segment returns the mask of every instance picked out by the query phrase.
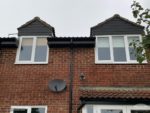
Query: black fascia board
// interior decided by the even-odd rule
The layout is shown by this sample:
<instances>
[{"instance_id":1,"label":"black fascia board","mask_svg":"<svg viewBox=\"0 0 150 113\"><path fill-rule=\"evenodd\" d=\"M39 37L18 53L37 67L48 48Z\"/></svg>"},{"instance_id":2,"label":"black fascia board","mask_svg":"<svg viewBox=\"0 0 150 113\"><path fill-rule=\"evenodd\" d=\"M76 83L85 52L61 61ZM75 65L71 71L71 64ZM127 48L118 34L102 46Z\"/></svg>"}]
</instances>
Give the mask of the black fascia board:
<instances>
[{"instance_id":1,"label":"black fascia board","mask_svg":"<svg viewBox=\"0 0 150 113\"><path fill-rule=\"evenodd\" d=\"M56 38L58 37L53 38L51 37L46 38L48 39L48 43L49 47L53 48L68 47L81 48L85 48L83 47L87 48L91 48L95 47L95 37L90 37L82 38L84 37L78 38L80 37L76 37L64 38L66 37L62 38L64 37L60 38Z\"/></svg>"},{"instance_id":2,"label":"black fascia board","mask_svg":"<svg viewBox=\"0 0 150 113\"><path fill-rule=\"evenodd\" d=\"M12 37L1 37L0 40L0 48L17 48L19 43L17 39L18 38Z\"/></svg>"},{"instance_id":3,"label":"black fascia board","mask_svg":"<svg viewBox=\"0 0 150 113\"><path fill-rule=\"evenodd\" d=\"M100 105L104 104L109 105L121 105L119 104L128 105L133 105L141 103L143 104L150 105L150 99L136 98L132 99L134 98L127 98L129 99L125 98L80 98L82 104L96 104Z\"/></svg>"}]
</instances>

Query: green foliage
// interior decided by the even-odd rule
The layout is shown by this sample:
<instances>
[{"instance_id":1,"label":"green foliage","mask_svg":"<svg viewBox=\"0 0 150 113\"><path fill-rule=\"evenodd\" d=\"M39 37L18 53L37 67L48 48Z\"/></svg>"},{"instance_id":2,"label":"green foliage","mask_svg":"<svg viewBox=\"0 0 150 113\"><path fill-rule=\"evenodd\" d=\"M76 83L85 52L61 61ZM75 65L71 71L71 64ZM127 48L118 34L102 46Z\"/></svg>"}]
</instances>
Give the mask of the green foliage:
<instances>
[{"instance_id":1,"label":"green foliage","mask_svg":"<svg viewBox=\"0 0 150 113\"><path fill-rule=\"evenodd\" d=\"M129 45L132 46L133 46L136 52L137 61L140 63L141 63L145 60L147 59L150 60L150 52L147 51L148 50L150 50L150 9L145 9L138 3L140 2L134 1L133 2L132 6L131 4L132 11L134 18L138 19L137 20L137 24L141 24L145 26L145 31L142 36L142 40L143 39L141 43L136 43L138 42L134 41ZM145 51L146 49L146 52Z\"/></svg>"}]
</instances>

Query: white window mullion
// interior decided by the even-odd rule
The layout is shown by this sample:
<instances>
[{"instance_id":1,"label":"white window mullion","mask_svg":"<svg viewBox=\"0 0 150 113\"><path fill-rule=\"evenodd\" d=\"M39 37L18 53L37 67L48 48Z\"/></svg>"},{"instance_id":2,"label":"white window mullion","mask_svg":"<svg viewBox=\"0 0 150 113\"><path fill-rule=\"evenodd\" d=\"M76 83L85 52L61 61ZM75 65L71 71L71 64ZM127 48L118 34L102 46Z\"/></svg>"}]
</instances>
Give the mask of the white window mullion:
<instances>
[{"instance_id":1,"label":"white window mullion","mask_svg":"<svg viewBox=\"0 0 150 113\"><path fill-rule=\"evenodd\" d=\"M128 35L124 36L125 47L126 55L127 62L131 61L130 60L129 45L128 41L127 37L127 36Z\"/></svg>"},{"instance_id":2,"label":"white window mullion","mask_svg":"<svg viewBox=\"0 0 150 113\"><path fill-rule=\"evenodd\" d=\"M112 36L109 36L110 49L111 62L113 63L114 61L113 49Z\"/></svg>"},{"instance_id":3,"label":"white window mullion","mask_svg":"<svg viewBox=\"0 0 150 113\"><path fill-rule=\"evenodd\" d=\"M49 46L47 44L47 51L46 62L48 62L49 58Z\"/></svg>"},{"instance_id":4,"label":"white window mullion","mask_svg":"<svg viewBox=\"0 0 150 113\"><path fill-rule=\"evenodd\" d=\"M21 36L19 39L19 46L17 50L16 62L20 61L19 60L20 52L21 50L22 38Z\"/></svg>"},{"instance_id":5,"label":"white window mullion","mask_svg":"<svg viewBox=\"0 0 150 113\"><path fill-rule=\"evenodd\" d=\"M95 52L95 62L98 62L98 37L96 37L96 41Z\"/></svg>"},{"instance_id":6,"label":"white window mullion","mask_svg":"<svg viewBox=\"0 0 150 113\"><path fill-rule=\"evenodd\" d=\"M87 113L87 109L85 105L82 109L82 113Z\"/></svg>"},{"instance_id":7,"label":"white window mullion","mask_svg":"<svg viewBox=\"0 0 150 113\"><path fill-rule=\"evenodd\" d=\"M31 107L28 107L28 109L27 113L31 113Z\"/></svg>"},{"instance_id":8,"label":"white window mullion","mask_svg":"<svg viewBox=\"0 0 150 113\"><path fill-rule=\"evenodd\" d=\"M142 42L142 36L141 35L137 36L139 37L139 41Z\"/></svg>"},{"instance_id":9,"label":"white window mullion","mask_svg":"<svg viewBox=\"0 0 150 113\"><path fill-rule=\"evenodd\" d=\"M130 113L130 110L128 108L129 106L127 104L126 109L126 113Z\"/></svg>"},{"instance_id":10,"label":"white window mullion","mask_svg":"<svg viewBox=\"0 0 150 113\"><path fill-rule=\"evenodd\" d=\"M34 62L35 55L36 43L37 38L35 37L33 37L33 42L32 51L31 62Z\"/></svg>"},{"instance_id":11,"label":"white window mullion","mask_svg":"<svg viewBox=\"0 0 150 113\"><path fill-rule=\"evenodd\" d=\"M101 113L101 112L98 107L97 105L93 105L93 113Z\"/></svg>"},{"instance_id":12,"label":"white window mullion","mask_svg":"<svg viewBox=\"0 0 150 113\"><path fill-rule=\"evenodd\" d=\"M125 106L123 106L122 111L123 109L123 113L127 113L127 107Z\"/></svg>"}]
</instances>

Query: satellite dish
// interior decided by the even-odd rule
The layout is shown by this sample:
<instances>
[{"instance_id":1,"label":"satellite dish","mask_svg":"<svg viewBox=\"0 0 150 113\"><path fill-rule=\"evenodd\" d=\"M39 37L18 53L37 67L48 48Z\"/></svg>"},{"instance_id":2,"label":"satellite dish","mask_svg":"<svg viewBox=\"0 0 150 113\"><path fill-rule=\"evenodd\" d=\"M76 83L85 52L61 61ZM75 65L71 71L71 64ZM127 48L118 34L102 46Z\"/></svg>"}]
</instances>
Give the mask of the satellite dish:
<instances>
[{"instance_id":1,"label":"satellite dish","mask_svg":"<svg viewBox=\"0 0 150 113\"><path fill-rule=\"evenodd\" d=\"M51 81L50 81L48 85L49 89L54 92L60 92L64 90L65 90L66 86L66 82L63 80L59 79L55 79Z\"/></svg>"}]
</instances>

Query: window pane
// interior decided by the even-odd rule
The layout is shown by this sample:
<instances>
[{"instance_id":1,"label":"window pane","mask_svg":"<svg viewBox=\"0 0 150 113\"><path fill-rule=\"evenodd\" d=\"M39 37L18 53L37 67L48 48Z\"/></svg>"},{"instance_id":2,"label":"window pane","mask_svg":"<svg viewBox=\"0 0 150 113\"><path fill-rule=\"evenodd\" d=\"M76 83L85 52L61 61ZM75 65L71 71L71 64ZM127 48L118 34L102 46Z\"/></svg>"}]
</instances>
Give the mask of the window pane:
<instances>
[{"instance_id":1,"label":"window pane","mask_svg":"<svg viewBox=\"0 0 150 113\"><path fill-rule=\"evenodd\" d=\"M125 50L124 37L118 36L114 37L112 37L113 45L113 49L114 61L118 62L122 62L126 61L126 54Z\"/></svg>"},{"instance_id":2,"label":"window pane","mask_svg":"<svg viewBox=\"0 0 150 113\"><path fill-rule=\"evenodd\" d=\"M136 53L133 47L131 46L130 45L128 49L129 49L130 60L136 60L136 58L135 53ZM134 41L135 42L139 42L139 37L133 36L129 37L128 38L128 44L132 43Z\"/></svg>"},{"instance_id":3,"label":"window pane","mask_svg":"<svg viewBox=\"0 0 150 113\"><path fill-rule=\"evenodd\" d=\"M97 46L100 47L110 47L109 42L109 38L107 37L99 37L97 40Z\"/></svg>"},{"instance_id":4,"label":"window pane","mask_svg":"<svg viewBox=\"0 0 150 113\"><path fill-rule=\"evenodd\" d=\"M13 113L27 113L27 109L15 109L14 108Z\"/></svg>"},{"instance_id":5,"label":"window pane","mask_svg":"<svg viewBox=\"0 0 150 113\"><path fill-rule=\"evenodd\" d=\"M23 38L22 41L21 48L20 49L20 53L19 60L22 61L20 60L25 61L30 61L31 59L32 49L33 39L31 38L25 38L27 39Z\"/></svg>"},{"instance_id":6,"label":"window pane","mask_svg":"<svg viewBox=\"0 0 150 113\"><path fill-rule=\"evenodd\" d=\"M32 108L31 111L31 113L45 113L45 108Z\"/></svg>"},{"instance_id":7,"label":"window pane","mask_svg":"<svg viewBox=\"0 0 150 113\"><path fill-rule=\"evenodd\" d=\"M130 60L136 60L136 52L134 48L133 47L129 47Z\"/></svg>"},{"instance_id":8,"label":"window pane","mask_svg":"<svg viewBox=\"0 0 150 113\"><path fill-rule=\"evenodd\" d=\"M110 48L98 48L98 60L110 60Z\"/></svg>"},{"instance_id":9,"label":"window pane","mask_svg":"<svg viewBox=\"0 0 150 113\"><path fill-rule=\"evenodd\" d=\"M48 55L47 51L48 47L47 46L47 38L37 38L36 46L35 53L35 61L38 62L45 62L46 61L47 53Z\"/></svg>"},{"instance_id":10,"label":"window pane","mask_svg":"<svg viewBox=\"0 0 150 113\"><path fill-rule=\"evenodd\" d=\"M121 110L107 110L103 109L102 111L101 109L101 113L123 113L123 111Z\"/></svg>"},{"instance_id":11,"label":"window pane","mask_svg":"<svg viewBox=\"0 0 150 113\"><path fill-rule=\"evenodd\" d=\"M93 113L93 107L94 106L90 105L85 106L87 107L87 113Z\"/></svg>"},{"instance_id":12,"label":"window pane","mask_svg":"<svg viewBox=\"0 0 150 113\"><path fill-rule=\"evenodd\" d=\"M135 42L139 42L139 37L135 36L131 36L129 37L128 38L128 43L132 43L134 41Z\"/></svg>"},{"instance_id":13,"label":"window pane","mask_svg":"<svg viewBox=\"0 0 150 113\"><path fill-rule=\"evenodd\" d=\"M131 113L150 113L150 110L131 110Z\"/></svg>"},{"instance_id":14,"label":"window pane","mask_svg":"<svg viewBox=\"0 0 150 113\"><path fill-rule=\"evenodd\" d=\"M99 42L97 42L98 50L98 60L110 60L110 51L109 38L107 37L100 37L100 39L99 37L97 41Z\"/></svg>"}]
</instances>

